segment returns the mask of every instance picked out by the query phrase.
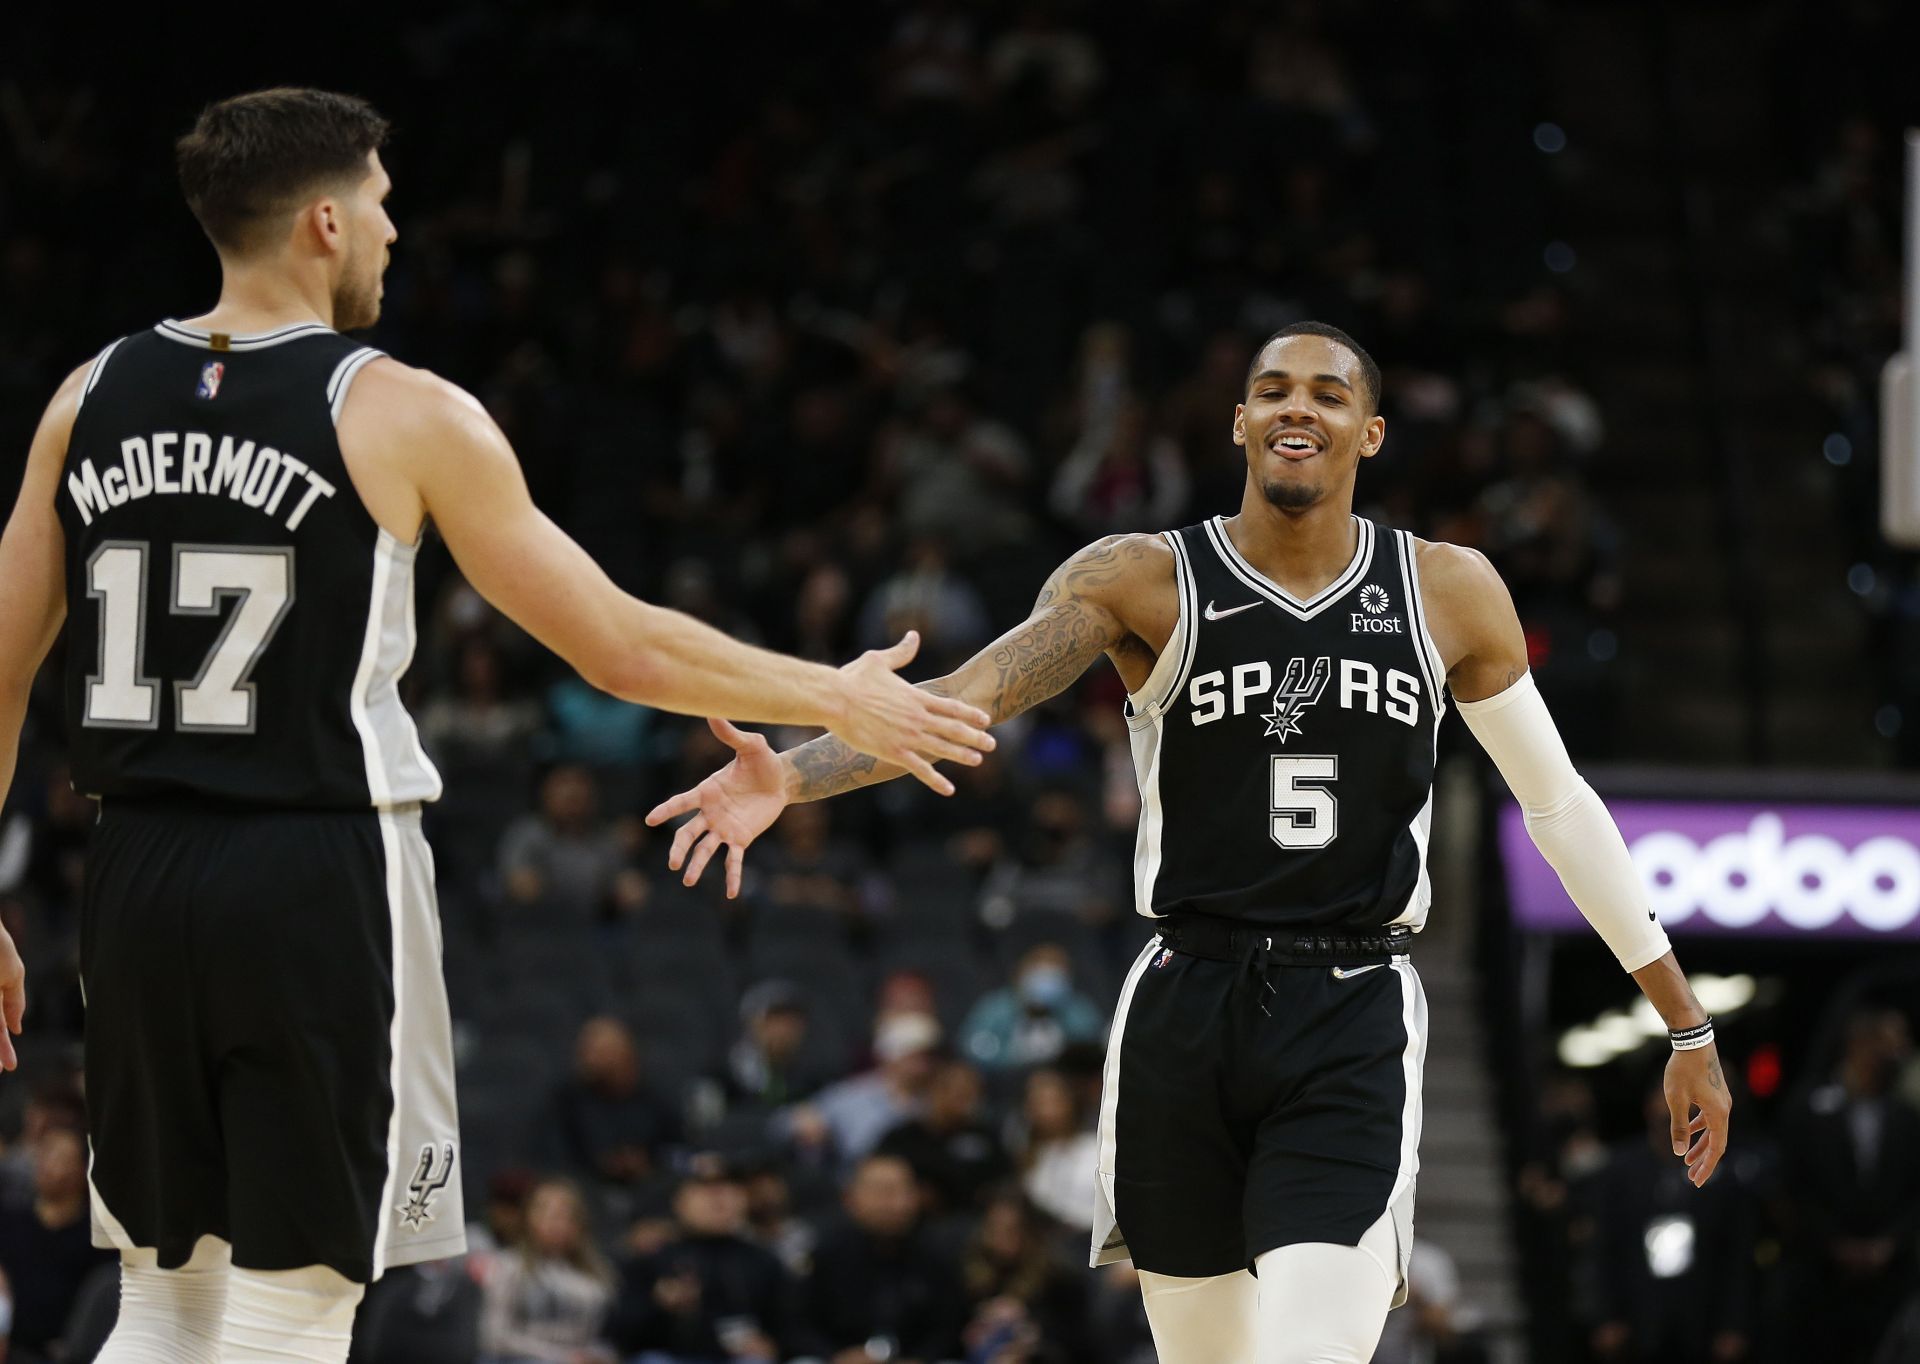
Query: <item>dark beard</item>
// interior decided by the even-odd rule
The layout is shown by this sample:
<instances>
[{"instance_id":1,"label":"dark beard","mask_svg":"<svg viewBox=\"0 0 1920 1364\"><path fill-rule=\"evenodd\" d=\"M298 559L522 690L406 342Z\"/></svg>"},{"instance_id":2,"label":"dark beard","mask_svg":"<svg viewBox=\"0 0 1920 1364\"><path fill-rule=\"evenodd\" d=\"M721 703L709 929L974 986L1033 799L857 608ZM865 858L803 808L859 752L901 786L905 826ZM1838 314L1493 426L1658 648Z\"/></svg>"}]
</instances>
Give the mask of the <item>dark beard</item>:
<instances>
[{"instance_id":1,"label":"dark beard","mask_svg":"<svg viewBox=\"0 0 1920 1364\"><path fill-rule=\"evenodd\" d=\"M1323 489L1317 486L1285 484L1275 481L1264 481L1260 484L1262 493L1271 505L1284 512L1299 512L1309 509L1324 497Z\"/></svg>"},{"instance_id":2,"label":"dark beard","mask_svg":"<svg viewBox=\"0 0 1920 1364\"><path fill-rule=\"evenodd\" d=\"M372 327L379 319L380 307L376 284L364 287L343 283L341 290L333 298L334 330L344 332Z\"/></svg>"}]
</instances>

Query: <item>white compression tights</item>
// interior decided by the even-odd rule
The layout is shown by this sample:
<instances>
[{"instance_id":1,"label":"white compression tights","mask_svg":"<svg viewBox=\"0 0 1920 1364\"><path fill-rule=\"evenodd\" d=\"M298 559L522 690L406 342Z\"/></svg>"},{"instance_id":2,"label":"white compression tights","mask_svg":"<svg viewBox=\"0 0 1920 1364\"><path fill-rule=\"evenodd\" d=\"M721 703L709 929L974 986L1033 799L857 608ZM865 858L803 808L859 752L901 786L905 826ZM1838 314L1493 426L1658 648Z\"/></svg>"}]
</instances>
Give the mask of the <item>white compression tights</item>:
<instances>
[{"instance_id":1,"label":"white compression tights","mask_svg":"<svg viewBox=\"0 0 1920 1364\"><path fill-rule=\"evenodd\" d=\"M365 1289L332 1270L317 1266L288 1271L257 1271L232 1268L228 1243L204 1236L187 1264L176 1270L159 1270L153 1251L124 1252L119 1320L95 1364L343 1364L347 1356L354 1314Z\"/></svg>"},{"instance_id":2,"label":"white compression tights","mask_svg":"<svg viewBox=\"0 0 1920 1364\"><path fill-rule=\"evenodd\" d=\"M1390 1218L1384 1217L1352 1247L1326 1243L1304 1243L1279 1248L1257 1257L1257 1276L1246 1271L1216 1277L1182 1278L1141 1271L1140 1278L1148 1317L1161 1364L1368 1364L1379 1339L1398 1279L1397 1254Z\"/></svg>"}]
</instances>

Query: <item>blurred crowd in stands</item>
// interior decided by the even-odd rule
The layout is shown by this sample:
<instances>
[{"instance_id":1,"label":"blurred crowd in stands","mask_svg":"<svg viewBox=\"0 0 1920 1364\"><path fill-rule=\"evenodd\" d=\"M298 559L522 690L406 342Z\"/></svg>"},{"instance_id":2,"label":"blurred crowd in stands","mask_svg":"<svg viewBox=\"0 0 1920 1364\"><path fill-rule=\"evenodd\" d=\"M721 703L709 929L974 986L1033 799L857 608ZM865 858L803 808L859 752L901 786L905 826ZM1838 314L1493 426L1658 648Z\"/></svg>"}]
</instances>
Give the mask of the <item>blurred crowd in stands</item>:
<instances>
[{"instance_id":1,"label":"blurred crowd in stands","mask_svg":"<svg viewBox=\"0 0 1920 1364\"><path fill-rule=\"evenodd\" d=\"M1361 511L1487 551L1514 590L1547 692L1604 686L1578 669L1619 605L1619 538L1587 484L1607 434L1579 373L1578 296L1540 263L1527 32L1500 4L1258 4L897 3L544 7L490 0L435 18L389 18L388 42L317 33L308 81L351 86L393 115L396 244L377 344L474 390L516 444L539 502L626 587L769 646L832 662L919 629L921 677L947 670L1021 617L1050 567L1093 536L1177 525L1237 507L1244 466L1227 433L1252 345L1279 324L1319 316L1359 335L1385 369L1389 446L1360 476ZM680 887L639 813L727 759L704 725L613 702L569 674L427 554L409 699L448 793L430 813L459 1056L469 1258L389 1276L361 1312L359 1361L774 1361L1133 1362L1153 1358L1130 1269L1086 1270L1103 1036L1119 970L1141 943L1128 874L1137 800L1115 680L1106 669L1013 725L950 801L903 782L789 812L752 854L741 899ZM211 262L172 189L167 138L246 75L153 104L112 51L71 70L50 46L44 68L0 78L0 467L10 489L39 410L62 376L116 334L211 303ZM12 1305L12 1363L85 1358L103 1303L85 1234L76 909L91 803L70 791L62 761L56 654L36 695L0 837L0 915L26 951L33 995L23 1080L0 1082L0 1259ZM1562 1218L1593 1188L1602 1212L1668 1197L1650 1159L1607 1165L1568 1134L1533 1184ZM1479 1359L1449 1316L1459 1288L1439 1251L1416 1257L1416 1308L1396 1315L1383 1362ZM1467 102L1440 97L1462 44L1513 73ZM1595 1283L1595 1332L1641 1331L1638 1287ZM1753 1233L1733 1183L1694 1255ZM1731 1287L1711 1345L1751 1328L1751 1297ZM138 61L187 60L192 33L160 30ZM1561 711L1576 753L1603 706ZM1914 1151L1890 1116L1876 1152ZM1589 1221L1585 1246L1627 1233Z\"/></svg>"}]
</instances>

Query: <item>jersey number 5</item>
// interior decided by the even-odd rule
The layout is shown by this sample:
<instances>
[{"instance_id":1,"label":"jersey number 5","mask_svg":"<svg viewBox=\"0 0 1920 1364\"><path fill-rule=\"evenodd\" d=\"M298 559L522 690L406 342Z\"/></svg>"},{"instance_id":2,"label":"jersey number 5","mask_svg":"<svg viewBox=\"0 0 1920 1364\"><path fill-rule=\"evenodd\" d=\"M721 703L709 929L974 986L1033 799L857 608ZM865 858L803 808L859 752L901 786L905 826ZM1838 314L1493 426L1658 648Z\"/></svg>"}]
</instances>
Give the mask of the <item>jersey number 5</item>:
<instances>
[{"instance_id":1,"label":"jersey number 5","mask_svg":"<svg viewBox=\"0 0 1920 1364\"><path fill-rule=\"evenodd\" d=\"M192 680L174 680L175 727L181 731L252 733L256 725L255 689L249 677L293 601L294 553L292 547L173 546L171 612L176 615L218 616L227 598L237 602ZM99 671L87 679L83 724L90 728L158 729L160 682L144 674L149 544L136 541L107 541L97 548L87 563L87 592L99 605Z\"/></svg>"},{"instance_id":2,"label":"jersey number 5","mask_svg":"<svg viewBox=\"0 0 1920 1364\"><path fill-rule=\"evenodd\" d=\"M1337 802L1333 793L1318 783L1331 783L1338 775L1337 755L1274 755L1271 760L1271 837L1280 847L1292 850L1323 849L1333 841L1337 832Z\"/></svg>"}]
</instances>

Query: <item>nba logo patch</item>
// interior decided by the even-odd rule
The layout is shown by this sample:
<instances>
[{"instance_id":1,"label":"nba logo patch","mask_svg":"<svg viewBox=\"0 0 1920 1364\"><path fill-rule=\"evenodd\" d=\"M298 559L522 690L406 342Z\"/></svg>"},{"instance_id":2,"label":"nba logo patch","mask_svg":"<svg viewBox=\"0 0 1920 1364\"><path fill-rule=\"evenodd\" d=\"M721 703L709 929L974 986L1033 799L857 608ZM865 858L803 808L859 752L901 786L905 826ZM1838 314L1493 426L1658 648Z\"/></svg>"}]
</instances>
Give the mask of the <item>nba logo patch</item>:
<instances>
[{"instance_id":1,"label":"nba logo patch","mask_svg":"<svg viewBox=\"0 0 1920 1364\"><path fill-rule=\"evenodd\" d=\"M202 367L196 396L202 399L211 400L217 396L224 373L224 363L217 361L210 361Z\"/></svg>"},{"instance_id":2,"label":"nba logo patch","mask_svg":"<svg viewBox=\"0 0 1920 1364\"><path fill-rule=\"evenodd\" d=\"M1174 954L1174 948L1163 948L1156 957L1152 963L1153 968L1158 969L1164 967Z\"/></svg>"}]
</instances>

